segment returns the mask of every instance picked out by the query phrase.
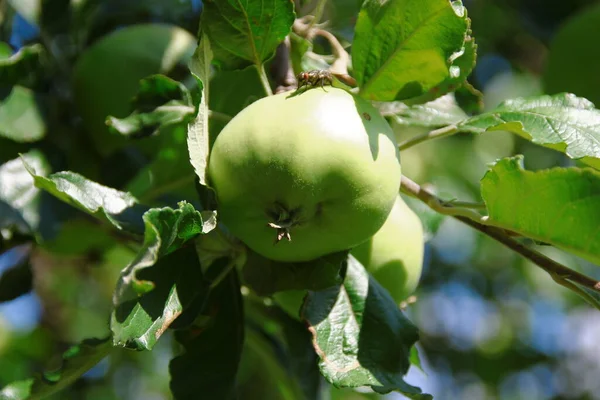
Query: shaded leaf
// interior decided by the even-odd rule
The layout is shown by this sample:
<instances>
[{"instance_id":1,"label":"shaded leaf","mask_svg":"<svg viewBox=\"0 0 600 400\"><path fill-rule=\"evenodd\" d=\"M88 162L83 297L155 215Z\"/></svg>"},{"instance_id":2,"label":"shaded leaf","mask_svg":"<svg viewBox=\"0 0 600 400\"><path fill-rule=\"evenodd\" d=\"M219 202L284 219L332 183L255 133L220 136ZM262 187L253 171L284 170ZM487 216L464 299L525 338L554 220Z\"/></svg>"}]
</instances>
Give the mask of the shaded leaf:
<instances>
[{"instance_id":1,"label":"shaded leaf","mask_svg":"<svg viewBox=\"0 0 600 400\"><path fill-rule=\"evenodd\" d=\"M200 296L206 294L207 290L194 246L185 246L186 242L198 235L208 232L216 227L215 212L198 212L188 203L182 202L176 211L168 207L160 209L151 209L143 215L145 227L144 244L137 256L122 272L113 297L115 309L112 314L111 325L115 344L136 349L151 349L161 335L180 314Z\"/></svg>"},{"instance_id":2,"label":"shaded leaf","mask_svg":"<svg viewBox=\"0 0 600 400\"><path fill-rule=\"evenodd\" d=\"M421 390L406 383L402 378L408 371L410 364L409 357L411 348L418 339L417 329L402 313L386 290L375 281L357 260L349 256L346 276L342 285L315 292L309 292L302 314L309 324L315 349L320 358L320 368L324 377L337 387L350 387L371 386L376 392L385 393L396 390L413 399L432 399L430 395L422 394Z\"/></svg>"},{"instance_id":3,"label":"shaded leaf","mask_svg":"<svg viewBox=\"0 0 600 400\"><path fill-rule=\"evenodd\" d=\"M194 54L190 63L190 69L193 75L198 79L201 90L201 95L197 114L195 118L188 126L188 134L187 141L190 161L199 179L200 184L205 186L207 185L206 174L209 152L209 130L208 121L209 113L208 106L210 97L209 94L209 84L210 66L213 56L209 39L204 35L202 35L198 46Z\"/></svg>"},{"instance_id":4,"label":"shaded leaf","mask_svg":"<svg viewBox=\"0 0 600 400\"><path fill-rule=\"evenodd\" d=\"M544 91L549 94L568 92L588 99L596 104L600 104L600 83L597 78L600 67L600 59L594 51L590 51L589 44L600 40L600 5L596 5L590 7L582 8L580 12L567 19L557 32L553 35L544 69L543 80Z\"/></svg>"},{"instance_id":5,"label":"shaded leaf","mask_svg":"<svg viewBox=\"0 0 600 400\"><path fill-rule=\"evenodd\" d=\"M21 159L14 159L0 166L0 229L15 227L18 232L25 233L32 233L37 231L40 224L40 213L39 209L41 200L40 195L40 190L34 186L34 182L31 176L27 170L22 160L26 160L27 164L39 171L40 175L45 175L49 173L49 166L45 158L42 153L36 150L33 150L21 156Z\"/></svg>"},{"instance_id":6,"label":"shaded leaf","mask_svg":"<svg viewBox=\"0 0 600 400\"><path fill-rule=\"evenodd\" d=\"M34 378L13 383L3 388L0 392L0 398L8 400L35 400L45 398L60 391L70 385L83 374L109 354L112 349L110 338L104 339L87 339L83 341L78 345L72 347L63 353L62 360L62 366L57 370L43 373L39 378Z\"/></svg>"},{"instance_id":7,"label":"shaded leaf","mask_svg":"<svg viewBox=\"0 0 600 400\"><path fill-rule=\"evenodd\" d=\"M0 103L0 136L21 143L27 143L41 140L46 134L47 130L42 106L38 95L29 89L19 86L14 86L8 95L3 98Z\"/></svg>"},{"instance_id":8,"label":"shaded leaf","mask_svg":"<svg viewBox=\"0 0 600 400\"><path fill-rule=\"evenodd\" d=\"M271 260L261 256L254 252L248 250L247 261L243 270L244 283L261 296L266 296L277 292L291 290L320 290L341 283L342 268L348 252L336 253L324 256L318 259L306 262L282 262Z\"/></svg>"},{"instance_id":9,"label":"shaded leaf","mask_svg":"<svg viewBox=\"0 0 600 400\"><path fill-rule=\"evenodd\" d=\"M195 111L189 92L184 85L163 75L153 75L140 81L140 89L132 102L134 110L129 116L122 118L108 117L106 123L114 131L123 135L137 138L157 134L167 127L181 123L186 123L194 117Z\"/></svg>"},{"instance_id":10,"label":"shaded leaf","mask_svg":"<svg viewBox=\"0 0 600 400\"><path fill-rule=\"evenodd\" d=\"M171 378L170 385L171 391L175 399L191 399L196 398L200 392L203 399L227 400L235 398L235 389L236 377L240 361L244 339L244 315L240 285L236 271L232 270L211 293L205 315L208 319L203 320L203 324L186 330L179 331L175 333L176 340L183 346L183 354L177 356L171 360L169 367Z\"/></svg>"},{"instance_id":11,"label":"shaded leaf","mask_svg":"<svg viewBox=\"0 0 600 400\"><path fill-rule=\"evenodd\" d=\"M466 11L460 2L451 3L447 0L426 0L417 2L410 0L387 1L375 0L368 0L363 3L355 29L355 37L352 47L353 70L360 89L359 94L367 99L382 101L405 100L422 96L435 87L454 78L466 79L467 71L463 73L458 65L452 64L465 53L465 40L469 25ZM440 90L440 96L445 91Z\"/></svg>"},{"instance_id":12,"label":"shaded leaf","mask_svg":"<svg viewBox=\"0 0 600 400\"><path fill-rule=\"evenodd\" d=\"M454 124L460 122L468 117L462 109L457 104L452 94L448 94L433 101L420 105L409 106L402 102L380 102L375 105L383 116L393 117L397 124L407 126L415 126L433 128Z\"/></svg>"},{"instance_id":13,"label":"shaded leaf","mask_svg":"<svg viewBox=\"0 0 600 400\"><path fill-rule=\"evenodd\" d=\"M44 49L42 45L38 44L32 44L34 45L24 46L7 58L0 58L0 85L7 86L11 86L20 84L28 86L34 82L36 73L40 68L40 63Z\"/></svg>"},{"instance_id":14,"label":"shaded leaf","mask_svg":"<svg viewBox=\"0 0 600 400\"><path fill-rule=\"evenodd\" d=\"M488 223L545 243L551 244L573 253L594 263L600 265L600 207L598 207L600 196L600 173L590 168L554 168L532 172L523 169L523 156L501 159L485 174L481 181L481 192L489 213Z\"/></svg>"},{"instance_id":15,"label":"shaded leaf","mask_svg":"<svg viewBox=\"0 0 600 400\"><path fill-rule=\"evenodd\" d=\"M204 7L201 20L201 29L210 39L216 63L221 69L242 69L251 65L259 66L273 55L277 46L290 32L295 17L293 1L285 0L263 0L247 2L242 2L231 0L210 0L203 3Z\"/></svg>"},{"instance_id":16,"label":"shaded leaf","mask_svg":"<svg viewBox=\"0 0 600 400\"><path fill-rule=\"evenodd\" d=\"M574 159L581 159L585 162L600 166L600 111L594 108L593 104L587 100L571 94L563 94L551 96L543 96L528 98L520 98L506 101L494 110L468 119L457 126L462 131L477 133L500 130L513 132L535 143L561 151Z\"/></svg>"}]
</instances>

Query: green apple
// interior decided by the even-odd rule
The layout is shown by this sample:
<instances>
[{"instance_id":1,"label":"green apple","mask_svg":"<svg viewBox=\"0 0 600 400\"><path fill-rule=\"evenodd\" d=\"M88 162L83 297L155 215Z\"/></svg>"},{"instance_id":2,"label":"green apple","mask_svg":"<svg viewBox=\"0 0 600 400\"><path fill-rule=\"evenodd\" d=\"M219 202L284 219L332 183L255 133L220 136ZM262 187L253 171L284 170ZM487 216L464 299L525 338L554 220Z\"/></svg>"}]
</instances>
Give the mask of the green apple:
<instances>
[{"instance_id":1,"label":"green apple","mask_svg":"<svg viewBox=\"0 0 600 400\"><path fill-rule=\"evenodd\" d=\"M208 164L208 179L216 194L221 221L250 248L267 258L280 261L308 261L330 253L352 248L368 239L382 226L391 210L398 192L401 174L399 155L393 131L384 119L369 102L338 88L312 88L299 94L283 93L258 100L236 115L219 134L211 151Z\"/></svg>"}]
</instances>

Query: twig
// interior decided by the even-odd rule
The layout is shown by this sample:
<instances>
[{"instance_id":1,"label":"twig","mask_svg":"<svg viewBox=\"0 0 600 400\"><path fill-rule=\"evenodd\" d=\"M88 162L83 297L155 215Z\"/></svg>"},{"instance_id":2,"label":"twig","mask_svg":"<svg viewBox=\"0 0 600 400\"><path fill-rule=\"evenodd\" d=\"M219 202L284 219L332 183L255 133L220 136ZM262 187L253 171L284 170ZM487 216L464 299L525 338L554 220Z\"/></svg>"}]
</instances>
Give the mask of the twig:
<instances>
[{"instance_id":1,"label":"twig","mask_svg":"<svg viewBox=\"0 0 600 400\"><path fill-rule=\"evenodd\" d=\"M436 211L453 217L494 239L532 262L550 274L554 280L567 280L576 283L593 291L600 293L600 281L587 276L571 269L551 259L519 242L506 234L503 229L484 224L485 218L479 215L479 220L465 215L461 212L457 213L451 209L457 207L447 206L438 207L437 205L448 204L443 201L405 176L402 176L401 189L405 193L421 200ZM570 287L567 284L562 286ZM597 308L597 303L593 305Z\"/></svg>"},{"instance_id":2,"label":"twig","mask_svg":"<svg viewBox=\"0 0 600 400\"><path fill-rule=\"evenodd\" d=\"M418 135L405 141L401 142L398 146L400 150L404 150L423 142L434 139L450 136L458 132L458 128L454 125L450 125L434 130L428 132L424 134Z\"/></svg>"},{"instance_id":3,"label":"twig","mask_svg":"<svg viewBox=\"0 0 600 400\"><path fill-rule=\"evenodd\" d=\"M459 207L452 205L452 202L447 202L440 199L432 193L423 188L413 181L402 175L401 185L401 189L403 192L419 199L425 203L431 208L437 212L445 215L460 216L477 222L483 225L485 222L485 217L473 210L472 209Z\"/></svg>"},{"instance_id":4,"label":"twig","mask_svg":"<svg viewBox=\"0 0 600 400\"><path fill-rule=\"evenodd\" d=\"M287 36L283 42L278 45L270 70L270 73L275 83L275 93L280 93L295 89L296 85L296 81L290 57L290 49L291 45L289 36Z\"/></svg>"},{"instance_id":5,"label":"twig","mask_svg":"<svg viewBox=\"0 0 600 400\"><path fill-rule=\"evenodd\" d=\"M267 96L272 96L273 94L268 78L265 71L264 64L259 64L261 65L257 65L257 67L259 74L260 80L263 87Z\"/></svg>"}]
</instances>

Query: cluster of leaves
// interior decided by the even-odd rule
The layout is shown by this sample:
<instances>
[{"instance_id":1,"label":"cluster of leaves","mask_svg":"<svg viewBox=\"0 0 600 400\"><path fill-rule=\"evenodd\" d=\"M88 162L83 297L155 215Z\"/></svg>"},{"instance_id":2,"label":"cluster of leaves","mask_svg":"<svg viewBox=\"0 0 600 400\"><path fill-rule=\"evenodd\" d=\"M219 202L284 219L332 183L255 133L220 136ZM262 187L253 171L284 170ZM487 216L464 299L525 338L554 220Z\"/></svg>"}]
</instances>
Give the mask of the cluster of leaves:
<instances>
[{"instance_id":1,"label":"cluster of leaves","mask_svg":"<svg viewBox=\"0 0 600 400\"><path fill-rule=\"evenodd\" d=\"M274 263L248 251L222 228L204 177L211 144L224 123L255 99L272 93L267 70L277 69L274 51L289 35L293 68L302 69L326 58L314 57L309 34L291 30L297 16L292 3L284 0L271 2L251 1L243 5L232 1L204 1L198 45L189 67L196 80L183 82L159 74L142 79L129 116L108 116L111 139L120 134L133 141L157 140L166 149L121 185L92 171L88 176L68 171L50 173L54 168L41 151L32 150L0 166L0 226L9 246L31 236L42 245L49 236L40 208L57 198L109 227L138 249L136 257L122 269L113 297L109 338L85 341L64 354L62 369L3 387L0 395L12 399L41 398L64 388L116 347L151 351L165 331L172 329L182 352L170 362L171 390L176 399L192 398L199 392L221 399L233 398L252 379L268 382L285 382L286 398L318 398L320 374L335 387L370 387L378 393L397 391L415 400L432 398L402 380L411 365L420 364L414 348L419 333L386 292L355 259L345 253L302 264ZM476 46L465 7L458 0L386 1L366 0L359 11L352 41L352 67L349 74L356 80L358 95L377 103L382 113L399 125L477 134L503 130L561 152L576 160L578 166L558 167L542 171L525 171L520 155L496 161L481 180L481 196L485 204L485 214L471 213L475 222L558 247L600 264L598 232L600 217L595 201L600 191L600 112L587 100L566 94L508 101L489 112L481 113L479 95L466 80L475 66ZM0 103L1 139L24 144L47 141L46 108L60 107L40 99L39 85L51 78L40 73L51 54L42 46L34 43L13 54L0 46L0 85L11 90ZM309 290L301 311L308 328L265 303L263 297L291 288ZM30 272L25 261L0 277L0 285L21 288L1 299L7 301L31 289ZM282 373L281 361L264 338L280 343L291 374ZM182 137L186 137L193 171L173 168L173 161L189 163ZM266 368L259 373L243 369L259 357ZM199 180L198 193L180 188L172 182L192 187L195 179ZM587 299L598 304L587 287Z\"/></svg>"}]
</instances>

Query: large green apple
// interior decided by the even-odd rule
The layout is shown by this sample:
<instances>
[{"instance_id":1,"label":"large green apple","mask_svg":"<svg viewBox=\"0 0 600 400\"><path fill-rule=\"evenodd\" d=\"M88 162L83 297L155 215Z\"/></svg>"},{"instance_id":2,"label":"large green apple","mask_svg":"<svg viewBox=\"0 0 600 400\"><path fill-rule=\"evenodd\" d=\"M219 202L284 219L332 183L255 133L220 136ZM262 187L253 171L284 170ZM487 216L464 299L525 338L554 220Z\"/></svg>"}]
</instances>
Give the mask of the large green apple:
<instances>
[{"instance_id":1,"label":"large green apple","mask_svg":"<svg viewBox=\"0 0 600 400\"><path fill-rule=\"evenodd\" d=\"M401 174L398 150L393 131L370 103L341 89L329 87L325 89L314 88L297 95L283 93L256 101L233 118L217 137L209 157L208 178L216 193L220 218L230 231L258 253L270 259L282 261L308 261L330 253L351 248L365 241L382 226L391 210L398 192Z\"/></svg>"},{"instance_id":2,"label":"large green apple","mask_svg":"<svg viewBox=\"0 0 600 400\"><path fill-rule=\"evenodd\" d=\"M96 149L102 154L108 154L127 142L125 139L109 132L105 122L107 116L125 117L131 112L130 102L139 90L139 80L153 74L168 74L178 65L185 64L193 53L196 41L193 35L179 27L165 24L150 23L129 26L115 31L99 39L79 57L73 71L73 88L76 106L86 128L90 133Z\"/></svg>"},{"instance_id":3,"label":"large green apple","mask_svg":"<svg viewBox=\"0 0 600 400\"><path fill-rule=\"evenodd\" d=\"M369 240L354 248L351 253L383 287L389 291L396 303L406 300L415 290L421 276L424 252L423 227L420 219L398 195L389 217L379 231Z\"/></svg>"}]
</instances>

